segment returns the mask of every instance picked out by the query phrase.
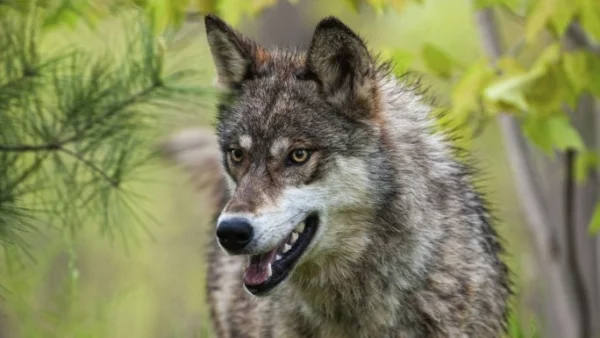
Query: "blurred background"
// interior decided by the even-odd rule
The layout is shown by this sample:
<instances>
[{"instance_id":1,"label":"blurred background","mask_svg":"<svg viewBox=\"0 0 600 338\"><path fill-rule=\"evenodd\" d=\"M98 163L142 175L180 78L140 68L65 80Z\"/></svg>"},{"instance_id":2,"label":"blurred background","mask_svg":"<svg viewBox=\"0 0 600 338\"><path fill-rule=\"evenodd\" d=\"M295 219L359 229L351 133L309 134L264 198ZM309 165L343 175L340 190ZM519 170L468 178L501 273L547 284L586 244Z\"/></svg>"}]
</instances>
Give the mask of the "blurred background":
<instances>
[{"instance_id":1,"label":"blurred background","mask_svg":"<svg viewBox=\"0 0 600 338\"><path fill-rule=\"evenodd\" d=\"M142 1L110 0L0 0L0 317L0 337L212 337L205 301L204 253L211 226L206 194L196 192L186 173L158 157L156 144L172 133L191 126L210 126L215 117L214 69L205 37L202 15L211 11L268 47L306 47L318 20L334 14L362 35L382 60L394 60L394 72L410 81L418 80L428 99L442 115L439 125L458 135L457 144L472 151L480 166L478 185L487 195L498 219L496 227L503 238L515 288L507 337L600 337L600 242L595 235L600 226L598 169L600 138L600 115L596 98L600 96L600 4L593 0L392 0L295 0L152 0Z\"/></svg>"}]
</instances>

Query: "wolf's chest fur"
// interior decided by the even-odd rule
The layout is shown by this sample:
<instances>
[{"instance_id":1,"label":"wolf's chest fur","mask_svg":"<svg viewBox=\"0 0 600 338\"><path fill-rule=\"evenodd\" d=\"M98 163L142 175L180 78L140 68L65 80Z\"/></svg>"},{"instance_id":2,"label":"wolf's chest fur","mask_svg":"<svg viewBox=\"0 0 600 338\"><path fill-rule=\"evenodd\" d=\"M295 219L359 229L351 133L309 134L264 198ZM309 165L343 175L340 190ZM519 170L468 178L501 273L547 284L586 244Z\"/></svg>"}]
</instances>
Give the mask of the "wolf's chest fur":
<instances>
[{"instance_id":1,"label":"wolf's chest fur","mask_svg":"<svg viewBox=\"0 0 600 338\"><path fill-rule=\"evenodd\" d=\"M209 256L208 292L215 332L218 338L257 337L387 338L499 337L505 328L509 291L507 269L499 257L502 251L482 196L472 187L471 167L455 160L446 135L434 131L430 110L410 88L390 74L388 66L377 64L360 38L334 17L320 21L307 52L267 51L214 16L206 17L207 36L217 70L218 82L225 92L218 109L217 143L180 137L167 145L173 155L198 177L209 172L214 174L213 192L217 197L216 237ZM186 155L185 146L195 142L198 152Z\"/></svg>"}]
</instances>

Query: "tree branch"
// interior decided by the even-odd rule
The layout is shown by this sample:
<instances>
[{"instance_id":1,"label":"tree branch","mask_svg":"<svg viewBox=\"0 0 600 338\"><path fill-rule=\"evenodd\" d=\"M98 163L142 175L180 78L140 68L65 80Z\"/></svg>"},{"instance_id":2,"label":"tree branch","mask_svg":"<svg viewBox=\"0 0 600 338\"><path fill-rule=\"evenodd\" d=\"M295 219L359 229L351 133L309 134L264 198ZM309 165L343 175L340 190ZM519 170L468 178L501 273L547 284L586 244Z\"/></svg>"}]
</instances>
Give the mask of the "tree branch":
<instances>
[{"instance_id":1,"label":"tree branch","mask_svg":"<svg viewBox=\"0 0 600 338\"><path fill-rule=\"evenodd\" d=\"M570 262L572 260L577 262L577 267L571 262L569 269L575 269L579 271L571 271L571 275L574 279L575 286L586 298L582 300L585 304L580 303L581 310L585 311L586 320L584 329L589 330L588 336L598 336L600 332L600 323L592 319L600 310L600 264L600 248L598 240L589 236L587 228L595 206L595 202L600 193L599 177L594 170L587 174L586 183L574 185L572 194L565 197L572 199L571 219L565 226L565 231L571 230L566 234L571 237L566 243ZM586 147L590 149L595 149L600 136L597 121L600 116L595 110L596 99L590 93L583 93L578 100L576 111L572 111L566 104L564 109L570 115L571 121L580 134ZM600 45L592 43L581 26L573 22L568 28L562 42L567 51L582 49L588 52L600 55ZM580 155L575 151L574 156Z\"/></svg>"},{"instance_id":2,"label":"tree branch","mask_svg":"<svg viewBox=\"0 0 600 338\"><path fill-rule=\"evenodd\" d=\"M105 179L109 184L115 188L119 188L119 182L110 177L109 175L97 166L92 162L86 159L80 154L76 152L70 150L60 146L59 150L64 153L78 160L88 167L92 171L97 173Z\"/></svg>"},{"instance_id":3,"label":"tree branch","mask_svg":"<svg viewBox=\"0 0 600 338\"><path fill-rule=\"evenodd\" d=\"M11 144L6 145L0 144L0 151L5 152L24 152L47 151L52 151L59 150L64 143L62 142L55 143L51 143L38 145L28 145L24 144L20 145L9 145Z\"/></svg>"},{"instance_id":4,"label":"tree branch","mask_svg":"<svg viewBox=\"0 0 600 338\"><path fill-rule=\"evenodd\" d=\"M546 336L565 337L576 337L581 330L577 321L578 315L572 312L577 311L571 298L571 285L564 275L558 260L560 249L552 225L552 221L548 217L540 187L537 183L536 178L528 151L526 141L522 135L517 120L508 114L500 114L498 118L509 159L515 179L520 199L525 211L531 234L541 262L540 266L549 279L550 295L558 313L554 319L558 332L546 332ZM481 36L481 40L487 54L494 62L502 55L501 41L494 15L491 9L487 8L476 12L476 17Z\"/></svg>"},{"instance_id":5,"label":"tree branch","mask_svg":"<svg viewBox=\"0 0 600 338\"><path fill-rule=\"evenodd\" d=\"M566 33L568 37L574 41L578 45L585 48L594 53L600 54L600 45L596 45L592 43L585 32L581 28L577 23L573 23L569 25Z\"/></svg>"},{"instance_id":6,"label":"tree branch","mask_svg":"<svg viewBox=\"0 0 600 338\"><path fill-rule=\"evenodd\" d=\"M582 273L579 264L578 256L576 248L578 244L573 227L577 224L575 215L574 206L576 200L575 195L574 168L576 155L576 151L572 149L568 149L565 154L565 188L564 192L565 214L565 218L564 222L566 241L565 255L573 282L574 295L577 297L577 303L579 307L581 328L580 337L585 338L591 337L591 327L589 319L590 310L587 292Z\"/></svg>"}]
</instances>

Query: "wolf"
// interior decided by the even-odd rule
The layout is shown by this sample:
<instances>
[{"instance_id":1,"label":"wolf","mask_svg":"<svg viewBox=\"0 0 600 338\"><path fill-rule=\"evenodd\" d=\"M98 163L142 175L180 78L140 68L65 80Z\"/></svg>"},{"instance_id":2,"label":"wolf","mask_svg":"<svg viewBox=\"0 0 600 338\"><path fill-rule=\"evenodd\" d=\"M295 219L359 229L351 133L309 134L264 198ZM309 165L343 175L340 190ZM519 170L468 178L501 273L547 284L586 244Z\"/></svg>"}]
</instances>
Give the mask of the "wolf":
<instances>
[{"instance_id":1,"label":"wolf","mask_svg":"<svg viewBox=\"0 0 600 338\"><path fill-rule=\"evenodd\" d=\"M390 64L372 56L363 39L337 18L329 16L318 23L307 50L267 49L215 16L205 16L206 34L217 75L215 84L222 89L215 132L191 129L174 135L162 144L166 156L183 165L194 177L199 189L210 188L215 211L207 277L208 295L215 335L220 338L257 337L389 338L500 337L506 329L507 301L511 294L508 267L502 262L503 245L493 226L493 218L484 196L476 190L472 161L459 159L447 134L436 128L432 109L413 86L392 74Z\"/></svg>"}]
</instances>

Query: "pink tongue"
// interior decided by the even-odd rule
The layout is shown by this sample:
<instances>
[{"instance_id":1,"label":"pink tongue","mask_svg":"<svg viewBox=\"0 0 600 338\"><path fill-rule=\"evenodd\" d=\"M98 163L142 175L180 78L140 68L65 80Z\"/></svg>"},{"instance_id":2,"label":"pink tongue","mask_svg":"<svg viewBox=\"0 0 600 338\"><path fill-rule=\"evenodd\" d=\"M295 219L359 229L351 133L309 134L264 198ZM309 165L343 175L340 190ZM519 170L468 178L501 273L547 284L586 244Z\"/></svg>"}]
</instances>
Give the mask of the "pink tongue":
<instances>
[{"instance_id":1,"label":"pink tongue","mask_svg":"<svg viewBox=\"0 0 600 338\"><path fill-rule=\"evenodd\" d=\"M251 256L250 263L245 272L243 278L246 285L259 285L265 282L269 278L268 265L273 263L275 257L277 252L277 248L273 249L273 250L261 255L257 256Z\"/></svg>"}]
</instances>

